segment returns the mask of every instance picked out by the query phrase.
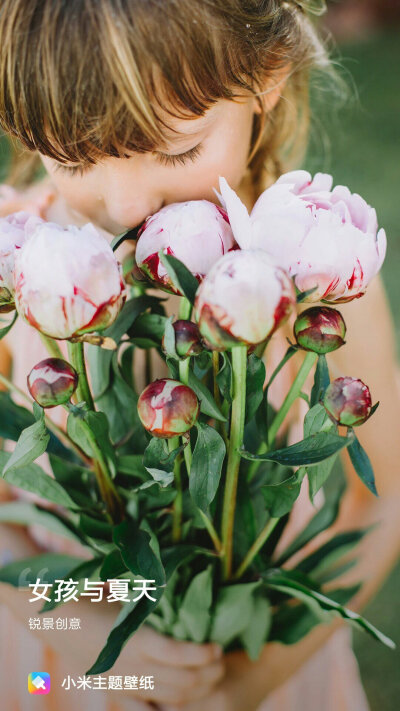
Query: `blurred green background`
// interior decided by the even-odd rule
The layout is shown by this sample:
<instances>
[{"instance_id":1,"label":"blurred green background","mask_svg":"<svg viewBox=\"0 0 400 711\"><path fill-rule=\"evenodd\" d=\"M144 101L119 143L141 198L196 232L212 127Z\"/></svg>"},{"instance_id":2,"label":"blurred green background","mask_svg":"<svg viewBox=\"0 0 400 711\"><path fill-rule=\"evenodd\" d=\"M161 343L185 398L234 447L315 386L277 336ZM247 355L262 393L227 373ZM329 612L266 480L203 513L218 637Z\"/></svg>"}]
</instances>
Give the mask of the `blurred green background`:
<instances>
[{"instance_id":1,"label":"blurred green background","mask_svg":"<svg viewBox=\"0 0 400 711\"><path fill-rule=\"evenodd\" d=\"M335 184L345 184L354 192L361 194L377 211L379 226L384 227L388 238L388 247L383 269L383 277L388 293L395 323L399 357L400 353L400 84L400 31L385 29L357 41L341 43L338 49L338 62L344 68L347 79L354 85L353 96L346 105L337 110L328 100L325 110L318 109L318 116L305 165L310 172L323 171L332 173ZM363 683L372 711L394 711L400 707L400 617L399 610L400 588L400 564L398 564L376 597L363 611L366 618L391 637L399 647L394 653L360 632L354 631L354 649L358 659ZM326 135L329 139L330 147L326 141Z\"/></svg>"},{"instance_id":2,"label":"blurred green background","mask_svg":"<svg viewBox=\"0 0 400 711\"><path fill-rule=\"evenodd\" d=\"M400 142L400 31L385 29L351 42L341 43L338 47L337 60L354 90L346 106L336 107L328 97L323 110L319 105L305 167L312 172L323 171L332 173L335 184L344 184L376 207L379 225L385 228L388 236L388 252L383 268L383 276L388 292L395 322L397 342L400 347L400 198L399 194ZM372 711L394 711L400 706L400 654L385 648L365 634L354 632L354 648L359 662L363 682ZM400 649L400 620L399 609L400 587L400 563L392 572L379 593L364 611L365 617L394 639ZM6 141L0 137L0 181L4 179L8 153Z\"/></svg>"}]
</instances>

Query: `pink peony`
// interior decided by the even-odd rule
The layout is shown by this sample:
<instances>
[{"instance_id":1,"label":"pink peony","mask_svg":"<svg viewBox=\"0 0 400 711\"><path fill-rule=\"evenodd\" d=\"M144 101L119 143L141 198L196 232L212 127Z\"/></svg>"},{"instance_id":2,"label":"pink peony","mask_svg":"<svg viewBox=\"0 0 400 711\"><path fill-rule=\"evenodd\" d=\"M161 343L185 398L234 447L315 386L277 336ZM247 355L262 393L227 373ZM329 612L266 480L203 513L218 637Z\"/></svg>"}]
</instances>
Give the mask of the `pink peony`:
<instances>
[{"instance_id":1,"label":"pink peony","mask_svg":"<svg viewBox=\"0 0 400 711\"><path fill-rule=\"evenodd\" d=\"M226 212L220 207L206 200L198 200L167 205L154 215L147 219L140 231L136 249L136 262L141 271L165 291L176 293L166 270L158 256L160 250L177 258L194 274L199 281L205 276L216 261L236 245Z\"/></svg>"},{"instance_id":2,"label":"pink peony","mask_svg":"<svg viewBox=\"0 0 400 711\"><path fill-rule=\"evenodd\" d=\"M15 299L18 312L33 326L43 333L57 339L66 339L89 332L100 331L111 325L118 315L125 299L125 288L121 275L120 267L109 245L90 222L81 228L72 225L65 228L53 223L45 222L38 226L17 255L15 273Z\"/></svg>"},{"instance_id":3,"label":"pink peony","mask_svg":"<svg viewBox=\"0 0 400 711\"><path fill-rule=\"evenodd\" d=\"M296 301L294 288L291 280L285 272L274 264L266 252L259 250L238 250L224 256L214 266L199 287L196 295L195 312L201 333L211 347L222 350L231 348L239 343L253 345L263 342L285 321L295 306Z\"/></svg>"},{"instance_id":4,"label":"pink peony","mask_svg":"<svg viewBox=\"0 0 400 711\"><path fill-rule=\"evenodd\" d=\"M32 233L37 225L43 222L39 217L34 216L27 212L21 211L9 215L0 219L0 312L7 312L15 309L14 298L14 281L15 259L17 251L21 249L26 240Z\"/></svg>"},{"instance_id":5,"label":"pink peony","mask_svg":"<svg viewBox=\"0 0 400 711\"><path fill-rule=\"evenodd\" d=\"M337 186L332 190L332 175L317 173L313 179L308 172L300 170L284 174L269 188L260 195L250 215L236 194L229 186L224 178L220 178L221 200L226 209L236 239L241 248L261 248L268 252L294 279L296 287L302 292L318 287L306 300L310 302L318 301L343 303L362 296L371 280L381 268L386 253L386 237L384 229L378 230L376 211L366 203L360 195L351 193L346 186Z\"/></svg>"}]
</instances>

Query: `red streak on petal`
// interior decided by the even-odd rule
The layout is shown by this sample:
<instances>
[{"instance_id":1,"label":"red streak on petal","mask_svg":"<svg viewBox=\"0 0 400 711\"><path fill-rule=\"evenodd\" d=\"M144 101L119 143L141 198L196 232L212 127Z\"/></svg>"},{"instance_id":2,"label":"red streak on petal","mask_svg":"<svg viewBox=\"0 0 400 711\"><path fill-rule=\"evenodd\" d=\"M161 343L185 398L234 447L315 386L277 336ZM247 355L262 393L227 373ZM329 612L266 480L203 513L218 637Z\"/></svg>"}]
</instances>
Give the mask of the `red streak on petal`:
<instances>
[{"instance_id":1,"label":"red streak on petal","mask_svg":"<svg viewBox=\"0 0 400 711\"><path fill-rule=\"evenodd\" d=\"M221 207L217 205L216 206L216 207L218 211L226 222L229 224L230 224L229 218L227 212Z\"/></svg>"}]
</instances>

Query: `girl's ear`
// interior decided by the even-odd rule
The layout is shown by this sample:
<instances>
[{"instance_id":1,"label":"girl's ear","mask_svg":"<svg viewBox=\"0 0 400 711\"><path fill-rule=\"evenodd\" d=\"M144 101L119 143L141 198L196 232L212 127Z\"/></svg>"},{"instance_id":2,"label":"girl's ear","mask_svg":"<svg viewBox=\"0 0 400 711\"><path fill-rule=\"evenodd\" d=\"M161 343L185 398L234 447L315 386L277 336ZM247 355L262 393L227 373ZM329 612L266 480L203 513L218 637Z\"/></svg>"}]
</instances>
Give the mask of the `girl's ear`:
<instances>
[{"instance_id":1,"label":"girl's ear","mask_svg":"<svg viewBox=\"0 0 400 711\"><path fill-rule=\"evenodd\" d=\"M267 82L261 92L256 97L254 113L258 114L262 114L262 105L265 112L271 111L276 105L281 97L282 92L291 70L293 64L290 63L275 71L273 75L270 75Z\"/></svg>"}]
</instances>

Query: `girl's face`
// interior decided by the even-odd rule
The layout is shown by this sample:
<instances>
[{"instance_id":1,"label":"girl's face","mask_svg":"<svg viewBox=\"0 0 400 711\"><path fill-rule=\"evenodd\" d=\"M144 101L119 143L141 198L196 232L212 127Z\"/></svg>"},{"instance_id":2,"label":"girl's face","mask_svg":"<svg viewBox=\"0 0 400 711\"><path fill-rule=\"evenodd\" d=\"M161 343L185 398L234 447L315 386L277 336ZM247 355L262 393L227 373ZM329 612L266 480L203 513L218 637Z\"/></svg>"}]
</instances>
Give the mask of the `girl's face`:
<instances>
[{"instance_id":1,"label":"girl's face","mask_svg":"<svg viewBox=\"0 0 400 711\"><path fill-rule=\"evenodd\" d=\"M165 119L180 135L170 133L167 151L160 152L134 153L128 158L107 157L82 172L77 165L64 166L53 159L42 155L41 159L59 192L70 207L107 230L116 234L138 225L148 216L156 212L164 205L188 200L207 199L218 204L218 199L212 188L218 188L220 176L224 176L232 187L237 190L244 175L250 148L254 113L260 113L260 107L255 96L246 96L235 101L219 100L201 118L178 120L169 116Z\"/></svg>"}]
</instances>

